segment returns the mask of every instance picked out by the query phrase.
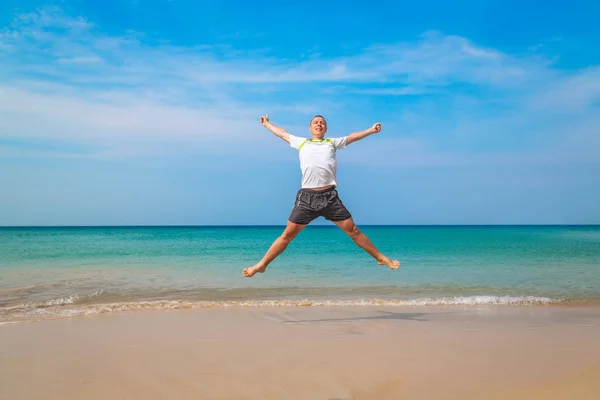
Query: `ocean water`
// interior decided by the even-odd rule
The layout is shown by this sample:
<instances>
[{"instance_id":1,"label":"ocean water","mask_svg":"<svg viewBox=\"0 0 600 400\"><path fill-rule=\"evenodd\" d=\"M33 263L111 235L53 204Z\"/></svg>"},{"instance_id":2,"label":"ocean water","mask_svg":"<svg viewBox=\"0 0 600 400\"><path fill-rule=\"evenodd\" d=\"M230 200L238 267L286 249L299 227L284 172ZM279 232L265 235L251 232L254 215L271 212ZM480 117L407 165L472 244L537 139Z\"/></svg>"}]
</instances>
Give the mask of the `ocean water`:
<instances>
[{"instance_id":1,"label":"ocean water","mask_svg":"<svg viewBox=\"0 0 600 400\"><path fill-rule=\"evenodd\" d=\"M269 267L265 273L246 279L241 270L257 262L284 227L124 227L0 228L0 322L29 320L143 309L164 309L194 307L242 307L380 305L546 305L558 303L600 303L600 226L365 226L359 227L384 254L401 262L401 269L393 271L379 265L336 226L308 226Z\"/></svg>"}]
</instances>

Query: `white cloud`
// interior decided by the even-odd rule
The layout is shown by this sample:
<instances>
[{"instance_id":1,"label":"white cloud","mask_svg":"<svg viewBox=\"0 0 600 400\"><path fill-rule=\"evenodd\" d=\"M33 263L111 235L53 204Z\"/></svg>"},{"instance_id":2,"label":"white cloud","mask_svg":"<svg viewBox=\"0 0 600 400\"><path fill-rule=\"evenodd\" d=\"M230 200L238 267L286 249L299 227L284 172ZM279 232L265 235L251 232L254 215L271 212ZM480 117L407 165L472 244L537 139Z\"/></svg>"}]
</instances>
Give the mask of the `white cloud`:
<instances>
[{"instance_id":1,"label":"white cloud","mask_svg":"<svg viewBox=\"0 0 600 400\"><path fill-rule=\"evenodd\" d=\"M548 122L547 108L580 112L587 127L594 122L591 108L600 96L600 75L596 67L581 71L561 71L553 68L550 60L534 57L518 57L477 45L465 38L428 32L415 42L374 45L355 55L328 59L316 54L301 63L278 59L265 50L242 54L231 49L206 46L179 47L168 44L148 44L143 34L129 31L118 37L103 33L100 27L82 17L69 17L56 7L18 16L0 34L0 77L4 83L0 87L0 138L60 139L107 146L102 155L154 154L161 149L156 143L179 143L188 150L202 149L198 143L229 139L246 140L263 134L257 118L260 114L313 114L325 109L340 112L353 106L359 107L364 96L381 96L386 101L431 94L440 96L426 108L421 104L403 105L399 112L390 109L382 116L377 104L362 110L396 122L396 126L419 126L412 120L439 121L424 128L463 139L476 134L503 135L502 129L511 129L510 135L528 134L513 120L527 118L527 127ZM484 161L464 154L465 149L455 148L440 153L430 136L420 138L410 140L394 138L374 151L389 157L395 156L394 145L407 149L402 160L414 164L451 164L467 160ZM493 121L481 110L499 103L511 109ZM461 92L460 85L478 88L493 94L485 98ZM448 105L456 108L458 125L447 119ZM298 132L305 131L300 118L287 127ZM462 103L465 99L473 103L466 108Z\"/></svg>"}]
</instances>

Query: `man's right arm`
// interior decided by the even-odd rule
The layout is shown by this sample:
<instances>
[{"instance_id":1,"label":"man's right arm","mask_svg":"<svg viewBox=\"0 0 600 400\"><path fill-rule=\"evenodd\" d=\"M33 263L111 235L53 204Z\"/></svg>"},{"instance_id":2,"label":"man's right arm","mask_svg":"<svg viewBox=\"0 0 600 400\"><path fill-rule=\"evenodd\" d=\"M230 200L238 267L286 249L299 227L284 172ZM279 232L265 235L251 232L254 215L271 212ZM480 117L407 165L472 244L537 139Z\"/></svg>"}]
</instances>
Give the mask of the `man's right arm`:
<instances>
[{"instance_id":1,"label":"man's right arm","mask_svg":"<svg viewBox=\"0 0 600 400\"><path fill-rule=\"evenodd\" d=\"M268 114L260 117L260 120L264 127L268 129L274 134L282 139L288 143L290 143L290 136L288 132L284 129L276 126L270 122L269 122L268 118Z\"/></svg>"}]
</instances>

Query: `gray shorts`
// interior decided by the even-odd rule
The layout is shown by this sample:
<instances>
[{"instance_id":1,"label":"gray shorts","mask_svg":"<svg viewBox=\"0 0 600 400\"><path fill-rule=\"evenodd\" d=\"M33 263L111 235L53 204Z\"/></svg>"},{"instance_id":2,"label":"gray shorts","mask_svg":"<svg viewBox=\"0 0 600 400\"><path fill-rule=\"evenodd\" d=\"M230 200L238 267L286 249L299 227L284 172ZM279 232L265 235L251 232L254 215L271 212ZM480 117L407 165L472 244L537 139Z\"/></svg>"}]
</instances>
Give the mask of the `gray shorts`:
<instances>
[{"instance_id":1,"label":"gray shorts","mask_svg":"<svg viewBox=\"0 0 600 400\"><path fill-rule=\"evenodd\" d=\"M315 219L321 216L333 222L345 220L351 218L351 215L342 202L335 187L323 190L300 189L296 196L296 201L288 221L298 224L306 225Z\"/></svg>"}]
</instances>

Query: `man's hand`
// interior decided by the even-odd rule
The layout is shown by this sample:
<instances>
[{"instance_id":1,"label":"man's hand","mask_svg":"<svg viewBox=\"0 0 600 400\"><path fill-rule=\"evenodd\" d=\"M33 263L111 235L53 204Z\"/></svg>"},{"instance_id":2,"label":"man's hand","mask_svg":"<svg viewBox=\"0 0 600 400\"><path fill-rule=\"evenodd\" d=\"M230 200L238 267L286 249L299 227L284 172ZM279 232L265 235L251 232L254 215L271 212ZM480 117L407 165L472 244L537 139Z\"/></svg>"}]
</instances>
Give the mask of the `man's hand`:
<instances>
[{"instance_id":1,"label":"man's hand","mask_svg":"<svg viewBox=\"0 0 600 400\"><path fill-rule=\"evenodd\" d=\"M370 132L373 133L379 133L381 131L382 127L381 123L376 123L370 128Z\"/></svg>"},{"instance_id":2,"label":"man's hand","mask_svg":"<svg viewBox=\"0 0 600 400\"><path fill-rule=\"evenodd\" d=\"M260 120L261 124L265 125L265 124L269 122L268 114L264 115L266 116L260 116Z\"/></svg>"}]
</instances>

